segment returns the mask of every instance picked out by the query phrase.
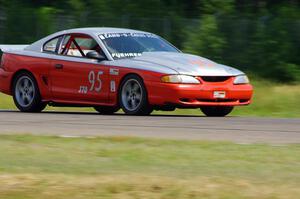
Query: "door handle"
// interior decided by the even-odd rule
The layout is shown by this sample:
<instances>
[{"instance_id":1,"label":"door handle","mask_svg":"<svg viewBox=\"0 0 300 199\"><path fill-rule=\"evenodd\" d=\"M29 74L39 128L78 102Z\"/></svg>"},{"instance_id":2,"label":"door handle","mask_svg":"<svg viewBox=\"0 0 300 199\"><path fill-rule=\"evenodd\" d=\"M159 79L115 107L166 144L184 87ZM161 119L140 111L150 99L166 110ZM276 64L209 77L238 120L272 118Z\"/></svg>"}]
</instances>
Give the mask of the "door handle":
<instances>
[{"instance_id":1,"label":"door handle","mask_svg":"<svg viewBox=\"0 0 300 199\"><path fill-rule=\"evenodd\" d=\"M55 68L58 69L63 69L63 64L55 64Z\"/></svg>"}]
</instances>

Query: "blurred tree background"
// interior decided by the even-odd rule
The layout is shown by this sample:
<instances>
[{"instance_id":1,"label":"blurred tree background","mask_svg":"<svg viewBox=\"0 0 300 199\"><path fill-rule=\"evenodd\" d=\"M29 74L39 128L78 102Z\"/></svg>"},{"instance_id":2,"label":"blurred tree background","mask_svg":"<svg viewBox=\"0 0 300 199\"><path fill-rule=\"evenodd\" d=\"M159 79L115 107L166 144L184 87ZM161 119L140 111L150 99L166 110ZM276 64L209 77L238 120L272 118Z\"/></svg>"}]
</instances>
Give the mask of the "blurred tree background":
<instances>
[{"instance_id":1,"label":"blurred tree background","mask_svg":"<svg viewBox=\"0 0 300 199\"><path fill-rule=\"evenodd\" d=\"M98 26L121 27L138 29L156 33L167 39L185 52L194 53L212 59L221 63L233 66L249 72L254 75L283 82L300 82L300 76L300 4L298 0L177 0L145 0L139 1L131 0L31 0L0 0L0 44L15 44L30 43L51 33L61 30L70 28Z\"/></svg>"}]
</instances>

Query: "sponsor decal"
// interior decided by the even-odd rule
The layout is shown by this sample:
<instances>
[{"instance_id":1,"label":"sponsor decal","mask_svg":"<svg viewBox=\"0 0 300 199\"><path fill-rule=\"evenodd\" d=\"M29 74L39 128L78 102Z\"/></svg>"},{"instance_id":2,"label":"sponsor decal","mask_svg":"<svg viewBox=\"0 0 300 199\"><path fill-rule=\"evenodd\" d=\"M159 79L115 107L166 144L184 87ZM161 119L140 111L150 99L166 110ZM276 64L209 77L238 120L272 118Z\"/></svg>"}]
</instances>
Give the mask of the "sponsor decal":
<instances>
[{"instance_id":1,"label":"sponsor decal","mask_svg":"<svg viewBox=\"0 0 300 199\"><path fill-rule=\"evenodd\" d=\"M128 37L136 37L153 38L157 38L159 37L155 35L150 33L104 33L99 35L100 39L104 40L109 38L113 38Z\"/></svg>"},{"instance_id":2,"label":"sponsor decal","mask_svg":"<svg viewBox=\"0 0 300 199\"><path fill-rule=\"evenodd\" d=\"M102 35L99 35L100 39L103 40L106 38Z\"/></svg>"},{"instance_id":3,"label":"sponsor decal","mask_svg":"<svg viewBox=\"0 0 300 199\"><path fill-rule=\"evenodd\" d=\"M119 75L119 69L114 68L110 68L110 72L109 70L110 75Z\"/></svg>"},{"instance_id":4,"label":"sponsor decal","mask_svg":"<svg viewBox=\"0 0 300 199\"><path fill-rule=\"evenodd\" d=\"M141 56L143 54L141 53L112 53L112 57L115 58L115 57L118 58L133 57Z\"/></svg>"},{"instance_id":5,"label":"sponsor decal","mask_svg":"<svg viewBox=\"0 0 300 199\"><path fill-rule=\"evenodd\" d=\"M226 92L224 91L214 91L213 93L213 97L217 99L224 98L226 98Z\"/></svg>"},{"instance_id":6,"label":"sponsor decal","mask_svg":"<svg viewBox=\"0 0 300 199\"><path fill-rule=\"evenodd\" d=\"M114 80L113 80L111 81L110 82L110 91L112 92L116 92L116 85Z\"/></svg>"},{"instance_id":7,"label":"sponsor decal","mask_svg":"<svg viewBox=\"0 0 300 199\"><path fill-rule=\"evenodd\" d=\"M78 93L87 94L88 90L88 87L86 86L80 86L78 92Z\"/></svg>"}]
</instances>

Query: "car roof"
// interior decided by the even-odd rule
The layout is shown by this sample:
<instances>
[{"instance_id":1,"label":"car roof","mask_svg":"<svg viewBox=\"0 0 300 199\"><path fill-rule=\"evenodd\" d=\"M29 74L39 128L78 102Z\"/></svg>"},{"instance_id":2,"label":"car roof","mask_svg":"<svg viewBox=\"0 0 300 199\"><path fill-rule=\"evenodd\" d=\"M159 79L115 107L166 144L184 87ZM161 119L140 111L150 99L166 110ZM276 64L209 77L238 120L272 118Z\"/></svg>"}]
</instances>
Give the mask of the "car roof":
<instances>
[{"instance_id":1,"label":"car roof","mask_svg":"<svg viewBox=\"0 0 300 199\"><path fill-rule=\"evenodd\" d=\"M149 35L149 32L146 32L137 30L121 28L103 27L87 27L85 28L78 28L65 30L54 33L43 38L26 47L25 50L27 50L39 52L41 51L43 44L51 39L61 35L68 34L76 33L87 34L96 38L99 36L97 35L108 33L148 33Z\"/></svg>"},{"instance_id":2,"label":"car roof","mask_svg":"<svg viewBox=\"0 0 300 199\"><path fill-rule=\"evenodd\" d=\"M92 34L96 34L96 35L108 33L149 33L147 32L137 30L122 28L103 27L89 27L87 28L78 28L66 30L58 32L59 33L65 34L72 33L77 33Z\"/></svg>"}]
</instances>

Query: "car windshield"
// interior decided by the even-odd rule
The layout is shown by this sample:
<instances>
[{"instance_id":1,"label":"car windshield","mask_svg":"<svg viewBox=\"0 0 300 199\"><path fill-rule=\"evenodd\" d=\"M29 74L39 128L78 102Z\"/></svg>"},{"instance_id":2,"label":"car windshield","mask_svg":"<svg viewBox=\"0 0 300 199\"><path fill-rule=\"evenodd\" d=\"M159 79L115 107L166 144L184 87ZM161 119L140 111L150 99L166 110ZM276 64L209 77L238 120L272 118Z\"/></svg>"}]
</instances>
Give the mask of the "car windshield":
<instances>
[{"instance_id":1,"label":"car windshield","mask_svg":"<svg viewBox=\"0 0 300 199\"><path fill-rule=\"evenodd\" d=\"M176 48L158 36L150 33L109 33L105 34L98 35L103 42L111 55L115 59L130 58L134 57L139 56L144 52L180 52Z\"/></svg>"}]
</instances>

